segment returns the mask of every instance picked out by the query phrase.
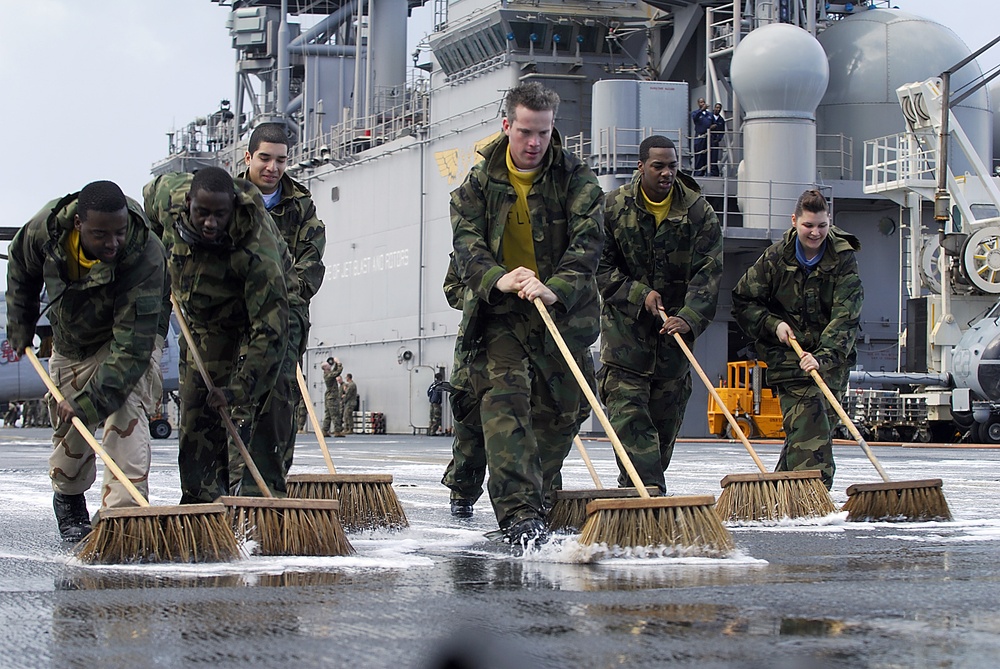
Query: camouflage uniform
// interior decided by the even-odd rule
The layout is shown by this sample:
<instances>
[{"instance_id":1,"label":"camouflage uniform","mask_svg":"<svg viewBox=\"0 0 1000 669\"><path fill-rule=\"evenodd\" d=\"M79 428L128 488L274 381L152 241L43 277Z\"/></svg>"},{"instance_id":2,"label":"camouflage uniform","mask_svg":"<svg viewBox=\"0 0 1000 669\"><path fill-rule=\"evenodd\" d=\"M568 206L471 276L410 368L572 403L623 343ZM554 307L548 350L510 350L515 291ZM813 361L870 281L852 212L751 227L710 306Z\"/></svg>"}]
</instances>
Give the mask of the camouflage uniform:
<instances>
[{"instance_id":1,"label":"camouflage uniform","mask_svg":"<svg viewBox=\"0 0 1000 669\"><path fill-rule=\"evenodd\" d=\"M489 491L499 525L504 530L522 520L545 517L544 491L553 487L576 430L581 391L533 304L495 289L496 282L509 270L501 264L503 231L517 196L509 180L506 158L508 139L503 135L479 151L485 159L472 168L464 183L450 195L455 265L462 282L470 289L463 304L462 349L468 352L474 394L479 400L490 477ZM598 334L599 297L594 276L603 242L601 189L592 171L563 148L556 130L527 198L539 277L559 300L548 309L574 357L582 364Z\"/></svg>"},{"instance_id":2,"label":"camouflage uniform","mask_svg":"<svg viewBox=\"0 0 1000 669\"><path fill-rule=\"evenodd\" d=\"M776 326L783 321L789 325L803 349L812 353L819 365L818 371L835 395L841 397L846 389L849 371L856 361L856 345L863 299L863 293L855 252L861 249L856 237L831 226L822 258L811 272L805 272L796 259L794 228L787 231L782 239L768 248L733 289L733 314L738 324L756 343L757 354L767 363L767 381L778 388L786 440L775 471L819 469L828 488L832 486L835 471L831 432L836 423L835 413L811 378L800 369L798 357L791 348L782 344L775 335Z\"/></svg>"},{"instance_id":3,"label":"camouflage uniform","mask_svg":"<svg viewBox=\"0 0 1000 669\"><path fill-rule=\"evenodd\" d=\"M672 336L659 335L663 319L646 311L643 303L652 289L660 294L666 314L682 318L692 329L685 337L690 346L715 315L722 272L723 236L715 213L692 178L680 172L675 176L670 211L659 227L645 205L640 188L641 174L637 172L631 182L608 194L605 201L605 244L597 277L603 299L601 319L601 399L608 407L609 418L644 483L665 490L665 476L691 391L690 364ZM620 462L619 486L633 485Z\"/></svg>"},{"instance_id":4,"label":"camouflage uniform","mask_svg":"<svg viewBox=\"0 0 1000 669\"><path fill-rule=\"evenodd\" d=\"M325 410L322 431L325 436L330 436L331 422L335 434L343 434L343 413L341 403L341 392L337 378L343 371L343 363L335 362L331 364L331 371L323 371L323 378L326 389L324 396L324 406Z\"/></svg>"},{"instance_id":5,"label":"camouflage uniform","mask_svg":"<svg viewBox=\"0 0 1000 669\"><path fill-rule=\"evenodd\" d=\"M80 280L67 282L66 237L74 226L78 193L49 203L17 233L10 245L7 288L8 338L15 351L33 343L43 285L51 299L48 317L53 327L54 347L49 366L51 376L80 419L92 430L104 421L103 446L143 495L147 495L150 450L147 412L154 410L163 386L159 361L168 324L169 297L164 246L153 234L139 204L128 198L128 226L125 243L116 262L99 262ZM55 399L47 397L54 432L49 467L54 492L74 496L87 491L96 478L95 454L79 432L57 419ZM102 508L134 506L136 502L106 468L100 497Z\"/></svg>"},{"instance_id":6,"label":"camouflage uniform","mask_svg":"<svg viewBox=\"0 0 1000 669\"><path fill-rule=\"evenodd\" d=\"M288 395L272 397L255 418L254 431L277 435L282 446L282 460L286 475L292 463L296 434L294 409L301 396L296 376L296 368L305 352L309 327L309 303L322 284L324 273L322 258L325 247L325 226L317 216L311 194L306 187L285 174L280 179L281 198L268 212L282 236L294 263L294 281L286 277L289 300L289 323L287 345L281 367L282 384L289 388ZM242 458L233 444L230 450L232 467L237 470L242 468ZM248 178L246 171L241 177Z\"/></svg>"},{"instance_id":7,"label":"camouflage uniform","mask_svg":"<svg viewBox=\"0 0 1000 669\"><path fill-rule=\"evenodd\" d=\"M473 392L472 387L485 387L489 382L484 370L469 363L467 355L462 348L463 331L460 327L457 334L453 370L449 382L452 387L450 394L450 405L453 417L453 433L452 458L447 466L441 483L451 489L450 499L466 499L474 503L482 495L487 466L487 462L479 400ZM459 283L454 264L450 263L444 286L445 297L453 308L461 310L466 289L464 284ZM593 391L596 387L593 358L589 353L580 360L581 370ZM576 431L590 417L591 407L582 393ZM546 490L545 508L551 508L551 490L561 489L561 473L554 476ZM472 374L478 375L476 383L469 381Z\"/></svg>"},{"instance_id":8,"label":"camouflage uniform","mask_svg":"<svg viewBox=\"0 0 1000 669\"><path fill-rule=\"evenodd\" d=\"M192 175L173 173L156 178L144 188L145 209L155 229L160 229L167 249L172 291L185 315L214 384L231 395L230 408L239 411L263 406L275 395L286 397L289 390L279 373L284 357L288 327L289 299L284 278L291 275L291 259L277 229L265 209L259 192L250 182L237 178L235 188L235 209L221 242L209 245L198 241L191 229L187 202ZM228 436L217 412L207 406L207 389L182 338L180 361L180 407L179 462L183 503L208 502L228 492L229 477ZM256 430L246 447L271 491L280 497L285 491L281 436ZM248 471L243 477L240 494L257 496L261 493ZM246 356L240 357L241 344L245 341Z\"/></svg>"},{"instance_id":9,"label":"camouflage uniform","mask_svg":"<svg viewBox=\"0 0 1000 669\"><path fill-rule=\"evenodd\" d=\"M342 433L351 434L354 430L354 413L358 398L358 393L356 385L354 381L346 378L341 385L341 395L343 422Z\"/></svg>"}]
</instances>

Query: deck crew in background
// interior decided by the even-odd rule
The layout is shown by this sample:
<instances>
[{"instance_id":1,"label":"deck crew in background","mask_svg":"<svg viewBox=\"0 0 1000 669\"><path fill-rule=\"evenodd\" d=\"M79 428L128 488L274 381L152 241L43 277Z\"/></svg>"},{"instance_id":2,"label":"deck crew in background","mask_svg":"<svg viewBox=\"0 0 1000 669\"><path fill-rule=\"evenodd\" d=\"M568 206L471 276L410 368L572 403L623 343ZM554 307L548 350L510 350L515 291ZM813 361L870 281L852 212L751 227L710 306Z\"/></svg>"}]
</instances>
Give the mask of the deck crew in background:
<instances>
[{"instance_id":1,"label":"deck crew in background","mask_svg":"<svg viewBox=\"0 0 1000 669\"><path fill-rule=\"evenodd\" d=\"M640 143L638 169L631 182L606 195L604 221L606 238L597 279L602 293L600 390L602 401L607 405L609 418L644 483L665 490L665 475L691 392L690 366L672 334L680 333L691 346L715 316L722 273L722 236L718 218L692 178L680 172L675 144L665 136L651 135ZM619 461L619 485L632 485ZM659 311L667 314L665 323Z\"/></svg>"},{"instance_id":2,"label":"deck crew in background","mask_svg":"<svg viewBox=\"0 0 1000 669\"><path fill-rule=\"evenodd\" d=\"M711 148L709 172L710 176L720 176L721 172L722 145L722 141L725 136L726 122L722 114L722 107L721 103L716 103L713 108L712 115L712 123L710 127L710 144Z\"/></svg>"},{"instance_id":3,"label":"deck crew in background","mask_svg":"<svg viewBox=\"0 0 1000 669\"><path fill-rule=\"evenodd\" d=\"M337 435L342 437L354 431L354 412L358 410L359 398L358 391L352 375L348 373L344 379L337 378L340 382L343 422L343 426L341 432Z\"/></svg>"},{"instance_id":4,"label":"deck crew in background","mask_svg":"<svg viewBox=\"0 0 1000 669\"><path fill-rule=\"evenodd\" d=\"M706 166L708 158L708 151L707 134L713 123L713 117L704 98L698 98L697 102L698 108L690 113L695 137L693 146L694 162L692 174L696 176L704 176L706 172Z\"/></svg>"},{"instance_id":5,"label":"deck crew in background","mask_svg":"<svg viewBox=\"0 0 1000 669\"><path fill-rule=\"evenodd\" d=\"M443 393L442 386L443 380L443 374L437 371L434 376L434 380L428 388L427 392L429 404L429 423L427 433L428 436L435 436L441 431Z\"/></svg>"},{"instance_id":6,"label":"deck crew in background","mask_svg":"<svg viewBox=\"0 0 1000 669\"><path fill-rule=\"evenodd\" d=\"M160 361L169 318L169 286L164 249L137 202L126 198L119 187L108 180L87 184L81 191L49 203L16 234L9 247L7 287L7 333L12 348L21 354L32 343L40 310L40 295L44 285L50 298L48 314L53 330L54 344L48 371L66 399L58 404L47 395L55 447L49 459L49 472L54 492L54 508L61 536L66 540L79 541L90 529L91 523L84 494L96 480L95 453L70 423L75 415L92 430L103 422L103 447L144 496L148 496L150 441L147 413L153 411L162 391ZM101 508L135 506L135 501L106 468L101 489Z\"/></svg>"},{"instance_id":7,"label":"deck crew in background","mask_svg":"<svg viewBox=\"0 0 1000 669\"><path fill-rule=\"evenodd\" d=\"M322 427L323 435L327 437L331 436L330 429L333 428L335 436L343 436L343 416L340 384L338 379L344 367L336 357L330 357L321 366L325 388L324 399L325 412Z\"/></svg>"},{"instance_id":8,"label":"deck crew in background","mask_svg":"<svg viewBox=\"0 0 1000 669\"><path fill-rule=\"evenodd\" d=\"M263 196L264 205L278 229L292 257L294 273L286 278L289 301L287 345L280 368L281 384L289 388L289 393L282 397L275 396L256 416L253 429L275 435L282 446L282 462L286 474L291 467L297 431L295 425L295 408L301 396L296 377L296 366L300 364L305 351L309 328L309 303L322 284L324 273L322 258L325 247L325 226L316 213L316 209L308 189L285 173L290 141L284 126L276 123L266 123L257 127L251 134L244 158L247 169L241 176L257 186ZM230 482L235 485L242 471L242 458L234 445L230 444ZM246 421L251 416L239 416Z\"/></svg>"},{"instance_id":9,"label":"deck crew in background","mask_svg":"<svg viewBox=\"0 0 1000 669\"><path fill-rule=\"evenodd\" d=\"M733 291L733 315L740 327L756 342L757 354L767 363L767 382L777 387L786 437L775 471L819 470L826 488L832 487L835 471L831 433L838 420L836 414L808 373L815 369L839 399L845 393L849 372L857 360L856 344L864 295L855 254L861 247L855 236L830 225L829 206L818 190L807 190L798 198L792 218L792 226L779 241L770 246L740 280ZM807 353L801 360L788 345L789 337L794 337Z\"/></svg>"},{"instance_id":10,"label":"deck crew in background","mask_svg":"<svg viewBox=\"0 0 1000 669\"><path fill-rule=\"evenodd\" d=\"M286 345L289 300L284 277L293 275L290 256L255 186L218 168L203 168L196 174L173 173L158 177L144 187L145 210L154 228L160 231L167 250L172 292L182 308L216 389L209 393L183 337L180 342L180 412L179 463L183 503L210 502L229 492L228 436L221 420L221 412L265 406L275 393L287 398L289 390L279 373ZM258 428L246 444L267 485L277 497L286 494L281 442L276 434L265 434ZM247 471L238 494L257 496L263 494ZM239 355L242 345L247 355Z\"/></svg>"},{"instance_id":11,"label":"deck crew in background","mask_svg":"<svg viewBox=\"0 0 1000 669\"><path fill-rule=\"evenodd\" d=\"M532 301L538 297L548 308L572 354L581 362L598 334L599 303L595 275L603 242L601 189L592 171L563 148L554 124L559 95L531 81L508 91L502 135L480 150L483 158L450 197L456 270L470 293L463 306L463 346L470 351L471 365L483 367L487 382L474 389L480 405L490 478L488 488L500 528L510 542L522 544L544 537L545 491L550 489L570 448L578 420L581 392ZM482 375L472 373L473 383Z\"/></svg>"}]
</instances>

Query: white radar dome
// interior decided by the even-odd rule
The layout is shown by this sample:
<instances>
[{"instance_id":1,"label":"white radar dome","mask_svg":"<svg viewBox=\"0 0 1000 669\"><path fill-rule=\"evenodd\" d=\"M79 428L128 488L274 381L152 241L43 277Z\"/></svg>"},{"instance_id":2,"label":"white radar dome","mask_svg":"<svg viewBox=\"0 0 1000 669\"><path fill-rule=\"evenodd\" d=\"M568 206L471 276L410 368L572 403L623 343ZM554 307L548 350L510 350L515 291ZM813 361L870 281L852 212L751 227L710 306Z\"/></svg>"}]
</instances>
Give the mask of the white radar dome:
<instances>
[{"instance_id":1,"label":"white radar dome","mask_svg":"<svg viewBox=\"0 0 1000 669\"><path fill-rule=\"evenodd\" d=\"M739 43L733 56L731 67L732 83L748 119L760 117L798 117L811 119L826 90L829 77L829 68L826 55L820 43L805 30L788 24L775 23L753 31Z\"/></svg>"}]
</instances>

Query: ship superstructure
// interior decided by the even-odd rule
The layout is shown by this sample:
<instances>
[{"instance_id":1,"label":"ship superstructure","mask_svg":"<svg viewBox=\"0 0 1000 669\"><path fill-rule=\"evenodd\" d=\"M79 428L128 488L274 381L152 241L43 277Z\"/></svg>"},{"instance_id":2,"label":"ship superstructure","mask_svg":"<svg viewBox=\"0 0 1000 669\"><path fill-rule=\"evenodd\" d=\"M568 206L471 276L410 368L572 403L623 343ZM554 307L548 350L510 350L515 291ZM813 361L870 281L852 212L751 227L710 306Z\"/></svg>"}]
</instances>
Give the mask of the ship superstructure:
<instances>
[{"instance_id":1,"label":"ship superstructure","mask_svg":"<svg viewBox=\"0 0 1000 669\"><path fill-rule=\"evenodd\" d=\"M290 158L292 176L308 185L327 228L326 280L313 302L309 346L304 368L316 402L322 404L321 360L336 354L358 383L364 410L384 413L388 432L420 431L428 425L426 390L438 369L450 372L459 313L448 308L441 290L451 244L448 197L477 159L476 150L500 131L504 93L520 81L537 80L556 90L562 99L556 123L566 146L589 161L607 191L625 182L636 167L638 142L653 131L674 138L688 171L696 145L688 117L699 97L722 105L728 126L709 162L720 175L697 177L724 226L726 268L718 316L694 351L709 374L719 377L746 345L729 316L729 290L759 253L788 227L795 197L816 184L833 199L834 223L862 239L862 277L867 288L858 361L867 369L898 370L906 300L915 284L911 237L927 235L910 221L932 218L930 200L918 198L905 206L882 194L864 191L865 141L899 132L903 127L895 86L937 75L969 54L969 49L943 27L876 2L870 7L799 0L730 2L601 0L597 1L432 0L433 30L415 54L406 53L407 13L427 3L413 0L284 1L215 0L232 8L228 26L236 54L236 84L228 103L172 135L169 155L154 167L154 173L218 163L238 172L249 132L262 121L286 122L297 141ZM966 99L954 111L987 165L992 159L992 116L985 90ZM707 435L704 391L695 388L683 434ZM982 75L974 63L955 75L955 87Z\"/></svg>"}]
</instances>

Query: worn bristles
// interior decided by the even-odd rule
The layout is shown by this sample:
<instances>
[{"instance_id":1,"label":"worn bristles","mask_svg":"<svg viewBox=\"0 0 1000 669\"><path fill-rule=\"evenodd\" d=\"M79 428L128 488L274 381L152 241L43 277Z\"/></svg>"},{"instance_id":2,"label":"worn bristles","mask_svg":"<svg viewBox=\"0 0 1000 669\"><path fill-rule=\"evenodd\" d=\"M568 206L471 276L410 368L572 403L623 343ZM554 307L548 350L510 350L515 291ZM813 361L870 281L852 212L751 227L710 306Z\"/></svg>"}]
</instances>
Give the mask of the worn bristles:
<instances>
[{"instance_id":1,"label":"worn bristles","mask_svg":"<svg viewBox=\"0 0 1000 669\"><path fill-rule=\"evenodd\" d=\"M224 512L176 516L162 515L147 517L135 516L101 519L76 549L75 554L82 562L96 564L183 562L217 562L240 558L240 550Z\"/></svg>"},{"instance_id":2,"label":"worn bristles","mask_svg":"<svg viewBox=\"0 0 1000 669\"><path fill-rule=\"evenodd\" d=\"M321 475L306 474L288 476L287 487L289 498L302 499L335 499L340 501L340 519L346 531L352 532L381 529L399 530L408 526L408 521L402 506L392 486L392 476L387 474L333 474Z\"/></svg>"},{"instance_id":3,"label":"worn bristles","mask_svg":"<svg viewBox=\"0 0 1000 669\"><path fill-rule=\"evenodd\" d=\"M585 545L604 544L610 547L629 548L651 546L664 546L673 548L678 555L720 557L732 551L735 546L731 535L721 523L710 504L706 505L626 509L601 509L589 515L581 532L580 543Z\"/></svg>"},{"instance_id":4,"label":"worn bristles","mask_svg":"<svg viewBox=\"0 0 1000 669\"><path fill-rule=\"evenodd\" d=\"M252 541L257 544L254 552L258 555L271 556L343 556L355 553L335 512L297 508L275 508L248 506L238 506L229 510L231 525L237 536L246 541Z\"/></svg>"},{"instance_id":5,"label":"worn bristles","mask_svg":"<svg viewBox=\"0 0 1000 669\"><path fill-rule=\"evenodd\" d=\"M918 487L875 489L853 491L848 489L849 498L841 510L848 511L848 521L872 521L876 520L908 522L951 520L952 516L946 500L940 486Z\"/></svg>"},{"instance_id":6,"label":"worn bristles","mask_svg":"<svg viewBox=\"0 0 1000 669\"><path fill-rule=\"evenodd\" d=\"M836 508L820 478L791 480L787 479L769 480L736 481L725 484L715 506L716 514L724 521L774 521L784 518L822 517L835 512Z\"/></svg>"},{"instance_id":7,"label":"worn bristles","mask_svg":"<svg viewBox=\"0 0 1000 669\"><path fill-rule=\"evenodd\" d=\"M408 526L408 521L401 504L390 483L386 482L349 482L341 482L338 487L338 495L341 505L341 513L345 527L350 531L358 531L383 528L392 529L401 529Z\"/></svg>"},{"instance_id":8,"label":"worn bristles","mask_svg":"<svg viewBox=\"0 0 1000 669\"><path fill-rule=\"evenodd\" d=\"M577 499L561 499L557 498L554 503L552 509L546 516L546 522L551 531L567 531L576 532L580 530L587 518L586 505L589 500L581 498Z\"/></svg>"}]
</instances>

